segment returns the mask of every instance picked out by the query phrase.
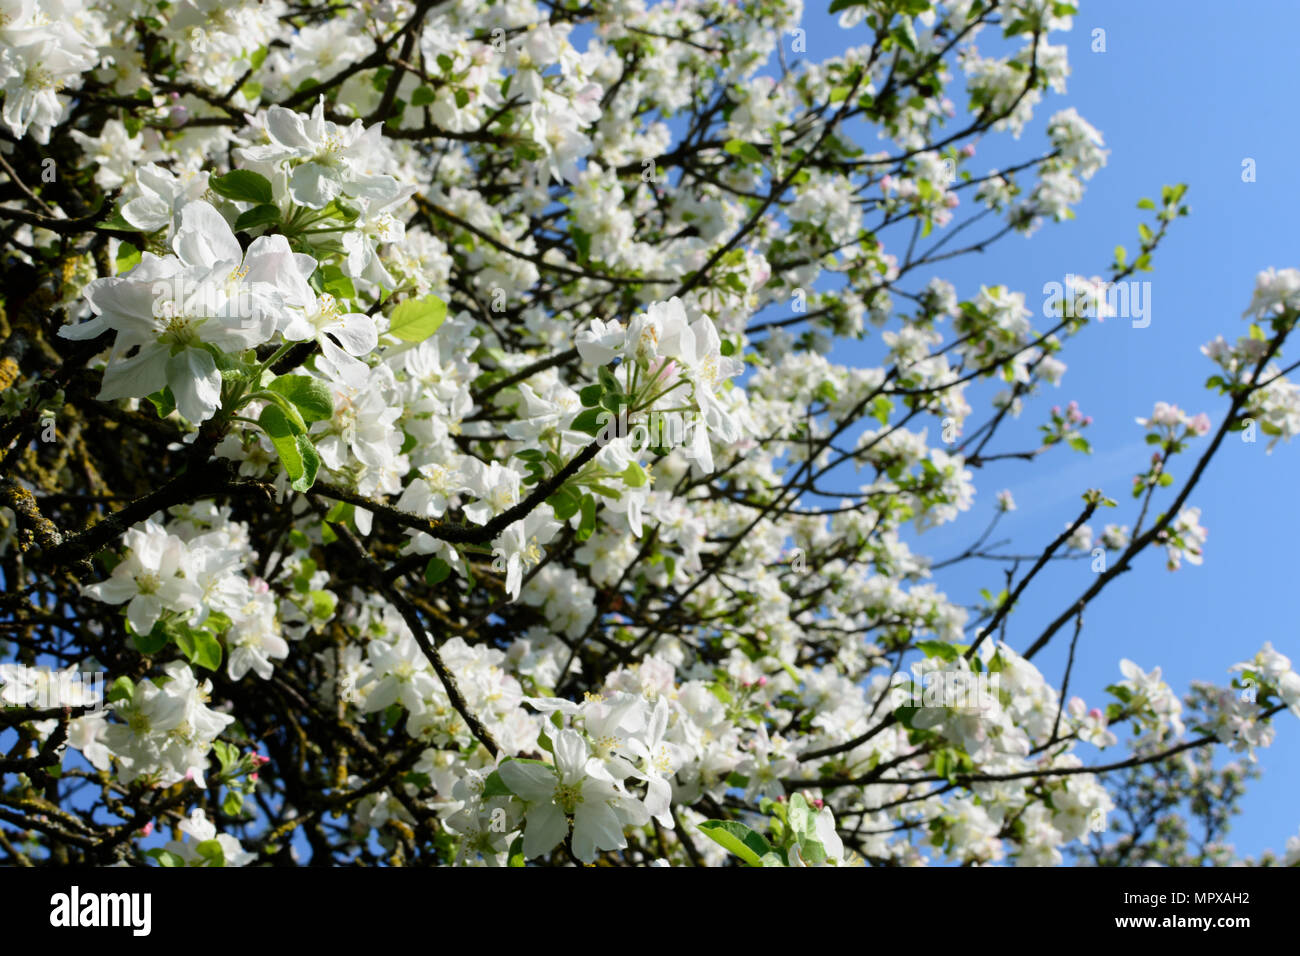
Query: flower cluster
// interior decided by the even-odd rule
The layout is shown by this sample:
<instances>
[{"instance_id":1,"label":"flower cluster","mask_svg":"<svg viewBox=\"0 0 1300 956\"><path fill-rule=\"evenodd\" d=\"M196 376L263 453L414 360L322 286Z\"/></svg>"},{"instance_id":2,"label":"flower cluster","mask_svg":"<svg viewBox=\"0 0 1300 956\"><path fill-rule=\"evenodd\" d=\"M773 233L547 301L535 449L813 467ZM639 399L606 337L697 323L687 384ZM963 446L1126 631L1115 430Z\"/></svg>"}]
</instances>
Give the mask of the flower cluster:
<instances>
[{"instance_id":1,"label":"flower cluster","mask_svg":"<svg viewBox=\"0 0 1300 956\"><path fill-rule=\"evenodd\" d=\"M1040 639L1025 632L1015 604L1042 564L1118 551L1126 565L1161 547L1168 567L1203 563L1207 532L1185 486L1162 512L1175 458L1212 426L1162 401L1140 423L1154 454L1134 485L1135 514L1103 524L1092 512L1117 502L1089 491L1086 514L1032 543L1042 562L979 540L949 560L925 552L931 529L1018 511L1012 492L976 493L985 465L1091 450L1078 402L1051 406L1031 450L1003 449L1001 428L1065 375L1069 339L1108 314L1112 279L1071 277L1059 316L1004 284L957 285L929 272L965 247L1066 219L1109 157L1102 134L1070 107L1030 121L1065 84L1073 3L1003 2L995 56L976 45L992 10L972 2L845 5L840 23L863 36L837 55L779 70L778 44L802 22L798 1L570 4L380 1L306 9L276 0L5 0L0 13L0 119L20 147L6 154L3 244L16 276L1 364L0 699L20 727L19 786L55 796L78 824L42 811L36 838L137 864L245 866L301 851L342 863L855 865L1056 865L1088 843L1117 801L1094 752L1124 744L1151 763L1194 731L1242 753L1269 743L1281 704L1300 716L1300 676L1269 644L1224 688L1196 685L1187 699L1127 659L1104 705L1056 689L1038 653L1079 610L1078 597ZM1230 428L1259 428L1275 440L1300 433L1300 387L1282 377L1284 340L1300 315L1300 271L1259 275L1244 338L1206 344ZM979 173L982 135L1046 133L1037 159ZM944 570L972 558L1006 565L975 601ZM1141 266L1182 208L1171 186L1144 237ZM104 821L139 817L174 829L151 846ZM51 690L73 669L105 674L104 694ZM881 140L863 148L850 134L866 118ZM1112 575L1074 583L1091 600ZM1016 484L1022 523L1037 504Z\"/></svg>"}]
</instances>

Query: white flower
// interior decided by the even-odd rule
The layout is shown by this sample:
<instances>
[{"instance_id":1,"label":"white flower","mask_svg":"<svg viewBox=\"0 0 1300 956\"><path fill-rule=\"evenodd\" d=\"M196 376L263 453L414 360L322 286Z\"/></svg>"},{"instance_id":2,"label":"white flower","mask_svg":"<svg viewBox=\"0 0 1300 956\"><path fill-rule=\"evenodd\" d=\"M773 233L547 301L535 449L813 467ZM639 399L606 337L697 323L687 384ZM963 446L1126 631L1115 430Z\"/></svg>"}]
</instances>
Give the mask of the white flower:
<instances>
[{"instance_id":1,"label":"white flower","mask_svg":"<svg viewBox=\"0 0 1300 956\"><path fill-rule=\"evenodd\" d=\"M122 218L132 225L148 233L156 232L170 225L181 209L189 202L200 199L208 189L209 173L184 171L178 177L154 163L148 163L135 170L136 186L141 194L123 204L121 211Z\"/></svg>"},{"instance_id":2,"label":"white flower","mask_svg":"<svg viewBox=\"0 0 1300 956\"><path fill-rule=\"evenodd\" d=\"M265 131L270 144L246 147L236 151L237 158L250 165L263 165L275 168L287 165L289 195L296 204L313 208L323 208L340 195L389 202L399 193L399 185L391 176L372 173L381 135L381 125L377 123L366 130L359 119L345 128L324 118L324 99L322 95L309 117L280 106L271 106L265 116Z\"/></svg>"},{"instance_id":3,"label":"white flower","mask_svg":"<svg viewBox=\"0 0 1300 956\"><path fill-rule=\"evenodd\" d=\"M232 628L227 638L228 654L228 672L231 680L239 680L251 669L262 679L269 680L273 672L272 660L284 660L288 655L289 645L282 635L275 617L275 604L267 600L252 600L232 615Z\"/></svg>"},{"instance_id":4,"label":"white flower","mask_svg":"<svg viewBox=\"0 0 1300 956\"><path fill-rule=\"evenodd\" d=\"M370 668L359 682L360 687L369 687L363 710L367 713L385 709L395 703L400 703L410 712L418 714L440 686L428 662L412 635L407 630L392 644L374 640L369 647Z\"/></svg>"},{"instance_id":5,"label":"white flower","mask_svg":"<svg viewBox=\"0 0 1300 956\"><path fill-rule=\"evenodd\" d=\"M607 323L599 319L593 319L590 328L579 332L576 337L577 348L583 361L590 365L605 365L618 355L626 340L626 333L618 321L612 320Z\"/></svg>"},{"instance_id":6,"label":"white flower","mask_svg":"<svg viewBox=\"0 0 1300 956\"><path fill-rule=\"evenodd\" d=\"M207 755L214 740L235 718L212 710L205 705L212 688L209 680L200 684L187 663L175 661L164 666L166 681L161 687L148 680L137 683L129 700L118 701L111 708L122 723L112 723L103 730L103 743L119 763L119 779L125 784L144 776L164 788L188 778L206 788L203 772L208 766Z\"/></svg>"},{"instance_id":7,"label":"white flower","mask_svg":"<svg viewBox=\"0 0 1300 956\"><path fill-rule=\"evenodd\" d=\"M1079 526L1067 539L1065 543L1068 549L1082 551L1088 551L1092 548L1093 536L1093 532L1090 526L1085 524ZM1067 522L1066 528L1071 525Z\"/></svg>"},{"instance_id":8,"label":"white flower","mask_svg":"<svg viewBox=\"0 0 1300 956\"><path fill-rule=\"evenodd\" d=\"M1300 310L1300 270L1292 269L1284 269L1279 271L1272 267L1258 273L1251 303L1243 313L1243 317L1253 316L1263 318L1289 311Z\"/></svg>"},{"instance_id":9,"label":"white flower","mask_svg":"<svg viewBox=\"0 0 1300 956\"><path fill-rule=\"evenodd\" d=\"M479 499L463 508L466 518L477 524L486 524L491 518L518 503L521 476L512 469L494 461L486 465L476 459L466 461L464 490Z\"/></svg>"},{"instance_id":10,"label":"white flower","mask_svg":"<svg viewBox=\"0 0 1300 956\"><path fill-rule=\"evenodd\" d=\"M214 359L204 345L235 353L268 341L282 300L277 285L284 273L314 267L314 260L293 253L283 235L258 237L245 254L224 218L208 202L196 201L184 206L173 244L176 255L161 258L145 252L140 263L125 276L92 280L85 292L96 317L80 324L62 326L59 336L76 340L94 339L109 329L117 332L98 397L103 401L125 397L142 397L170 386L181 414L196 425L212 417L220 404L221 378Z\"/></svg>"},{"instance_id":11,"label":"white flower","mask_svg":"<svg viewBox=\"0 0 1300 956\"><path fill-rule=\"evenodd\" d=\"M503 763L499 769L502 780L526 805L523 855L530 859L549 852L566 838L572 817L572 843L574 855L583 862L593 862L599 850L623 849L627 844L623 831L626 825L640 826L650 820L646 808L609 780L592 775L588 768L590 761L587 745L579 733L571 729L558 731L553 740L555 767L529 761L513 760Z\"/></svg>"},{"instance_id":12,"label":"white flower","mask_svg":"<svg viewBox=\"0 0 1300 956\"><path fill-rule=\"evenodd\" d=\"M549 508L539 508L511 524L493 541L493 554L504 560L506 576L505 588L512 600L518 598L524 572L539 563L545 555L543 547L561 527L560 523L554 520Z\"/></svg>"},{"instance_id":13,"label":"white flower","mask_svg":"<svg viewBox=\"0 0 1300 956\"><path fill-rule=\"evenodd\" d=\"M1120 661L1120 669L1126 679L1118 684L1130 692L1129 705L1137 710L1139 718L1150 726L1152 714L1155 720L1155 728L1163 737L1163 729L1166 724L1179 736L1183 735L1184 728L1179 716L1182 710L1181 702L1168 685L1161 680L1161 670L1158 666L1148 674L1132 661L1126 658ZM1143 711L1149 711L1151 715L1145 715Z\"/></svg>"},{"instance_id":14,"label":"white flower","mask_svg":"<svg viewBox=\"0 0 1300 956\"><path fill-rule=\"evenodd\" d=\"M165 849L181 857L188 866L212 866L210 858L200 853L198 847L202 844L215 841L220 847L225 866L242 867L256 859L255 855L244 850L238 840L230 835L217 833L215 825L207 819L205 811L195 807L188 820L179 824L178 828L188 839L179 842L170 840Z\"/></svg>"},{"instance_id":15,"label":"white flower","mask_svg":"<svg viewBox=\"0 0 1300 956\"><path fill-rule=\"evenodd\" d=\"M669 718L668 700L661 696L656 703L644 732L628 741L628 747L640 762L633 773L648 784L645 802L646 809L665 828L674 828L670 809L672 790L669 782L677 770L682 758L678 747L665 739Z\"/></svg>"},{"instance_id":16,"label":"white flower","mask_svg":"<svg viewBox=\"0 0 1300 956\"><path fill-rule=\"evenodd\" d=\"M192 579L186 576L186 547L179 537L169 534L160 526L151 520L127 530L124 540L129 553L115 568L107 580L86 587L83 593L109 604L127 604L127 618L137 634L147 635L165 610L188 614L200 608L201 591Z\"/></svg>"},{"instance_id":17,"label":"white flower","mask_svg":"<svg viewBox=\"0 0 1300 956\"><path fill-rule=\"evenodd\" d=\"M320 346L323 361L334 369L340 378L359 386L365 383L367 372L366 365L358 359L373 350L379 342L375 320L365 313L344 312L333 295L327 293L316 296L303 280L293 283L291 295L286 300L288 319L281 333L287 341L314 341Z\"/></svg>"}]
</instances>

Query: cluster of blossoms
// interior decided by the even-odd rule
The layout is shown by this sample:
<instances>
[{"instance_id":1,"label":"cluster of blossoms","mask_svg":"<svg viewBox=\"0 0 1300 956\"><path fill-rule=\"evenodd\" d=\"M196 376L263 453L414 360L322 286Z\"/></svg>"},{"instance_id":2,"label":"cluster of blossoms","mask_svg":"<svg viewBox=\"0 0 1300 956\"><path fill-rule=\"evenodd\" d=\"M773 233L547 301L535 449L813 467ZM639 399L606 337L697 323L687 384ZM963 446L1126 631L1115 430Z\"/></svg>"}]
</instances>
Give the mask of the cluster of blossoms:
<instances>
[{"instance_id":1,"label":"cluster of blossoms","mask_svg":"<svg viewBox=\"0 0 1300 956\"><path fill-rule=\"evenodd\" d=\"M30 355L83 356L59 383L79 416L62 452L6 443L0 562L29 644L0 642L0 701L17 708L50 698L78 712L24 720L24 747L65 746L102 774L115 814L130 819L152 791L181 785L187 803L166 811L175 837L139 854L169 865L245 865L308 848L347 860L503 865L621 860L638 864L1058 864L1086 843L1116 803L1089 761L1130 726L1134 751L1152 758L1185 738L1184 704L1160 676L1126 660L1104 706L1058 693L1018 637L1007 593L975 608L941 589L940 566L915 545L919 534L979 511L974 474L989 458L1090 451L1077 402L1055 406L1032 453L984 454L999 425L1068 369L1057 353L1107 307L1100 277L1066 289L1077 307L1040 329L1022 291L984 284L964 298L941 277L910 293L904 279L947 256L942 244L989 209L1005 230L1065 219L1108 157L1101 134L1070 108L1049 117L1042 160L976 177L974 141L941 146L961 80L979 133L1024 131L1047 94L1063 92L1072 3L1012 0L993 12L968 0L897 15L856 3L840 19L863 44L771 76L777 44L802 21L799 0L600 3L567 16L535 2L363 3L307 13L280 0L89 3L10 0L0 20L2 119L12 135L80 159L12 230L12 257L35 272L62 263L38 300L60 319ZM1231 689L1197 689L1197 730L1241 751L1269 743L1274 698L1300 715L1300 676L1267 644ZM1236 345L1206 345L1239 409L1275 438L1300 433L1300 389L1279 376L1274 341L1258 325ZM1165 547L1169 567L1202 562L1200 511L1182 500L1157 526L1071 523L1066 549ZM1173 482L1166 464L1212 423L1160 402L1142 423L1158 450L1136 493L1153 495ZM1282 336L1300 313L1300 272L1261 273L1249 314ZM42 365L3 395L5 436L54 400ZM53 610L26 600L41 554L66 557L80 579ZM50 691L72 659L109 676L105 697ZM27 648L47 635L62 619L75 652L43 646L61 670L40 672ZM881 127L881 151L863 152L840 121L868 116ZM879 362L844 365L835 337L868 338ZM994 21L1012 52L985 57L974 41ZM137 500L126 517L104 517L118 477ZM127 855L142 841L108 830L105 840ZM673 130L683 116L699 126L682 143ZM1162 222L1182 214L1171 189Z\"/></svg>"},{"instance_id":2,"label":"cluster of blossoms","mask_svg":"<svg viewBox=\"0 0 1300 956\"><path fill-rule=\"evenodd\" d=\"M315 612L318 624L324 622L334 604L334 596L326 589L310 590L305 600L278 596L267 582L246 569L251 557L246 526L230 520L229 510L202 506L179 510L183 513L165 527L156 517L127 531L124 537L125 555L106 580L85 588L88 595L109 604L125 605L125 617L138 641L148 641L160 632L206 630L212 638L220 637L227 649L227 673L235 681L251 671L264 681L272 677L275 661L284 659L290 651L286 638L299 637L309 622L304 615Z\"/></svg>"}]
</instances>

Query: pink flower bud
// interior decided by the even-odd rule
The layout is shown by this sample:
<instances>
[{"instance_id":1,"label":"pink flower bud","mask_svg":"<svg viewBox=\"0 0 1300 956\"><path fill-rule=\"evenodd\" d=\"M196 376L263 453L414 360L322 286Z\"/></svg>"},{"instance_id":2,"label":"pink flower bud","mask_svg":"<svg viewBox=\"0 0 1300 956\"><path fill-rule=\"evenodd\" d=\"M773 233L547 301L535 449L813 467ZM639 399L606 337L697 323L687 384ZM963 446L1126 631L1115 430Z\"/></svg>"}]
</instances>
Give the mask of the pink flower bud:
<instances>
[{"instance_id":1,"label":"pink flower bud","mask_svg":"<svg viewBox=\"0 0 1300 956\"><path fill-rule=\"evenodd\" d=\"M1085 416L1081 423L1084 427L1089 426L1093 423L1093 416Z\"/></svg>"},{"instance_id":2,"label":"pink flower bud","mask_svg":"<svg viewBox=\"0 0 1300 956\"><path fill-rule=\"evenodd\" d=\"M149 821L138 831L142 836L147 837L154 831L154 825L153 821Z\"/></svg>"},{"instance_id":3,"label":"pink flower bud","mask_svg":"<svg viewBox=\"0 0 1300 956\"><path fill-rule=\"evenodd\" d=\"M666 384L676 376L678 369L675 361L671 359L667 359L662 362L655 376L661 386Z\"/></svg>"},{"instance_id":4,"label":"pink flower bud","mask_svg":"<svg viewBox=\"0 0 1300 956\"><path fill-rule=\"evenodd\" d=\"M757 681L757 685L760 687L764 687L768 682L767 676L760 676Z\"/></svg>"}]
</instances>

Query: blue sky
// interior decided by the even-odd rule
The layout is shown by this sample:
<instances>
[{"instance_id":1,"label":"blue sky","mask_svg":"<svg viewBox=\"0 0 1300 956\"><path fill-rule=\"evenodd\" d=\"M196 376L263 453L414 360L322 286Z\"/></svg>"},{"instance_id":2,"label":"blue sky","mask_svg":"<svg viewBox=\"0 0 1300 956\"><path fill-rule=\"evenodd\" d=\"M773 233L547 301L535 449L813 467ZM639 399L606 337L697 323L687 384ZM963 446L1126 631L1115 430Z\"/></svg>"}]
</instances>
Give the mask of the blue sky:
<instances>
[{"instance_id":1,"label":"blue sky","mask_svg":"<svg viewBox=\"0 0 1300 956\"><path fill-rule=\"evenodd\" d=\"M1161 399L1221 421L1226 402L1201 387L1213 369L1198 347L1220 334L1232 341L1246 330L1240 315L1249 301L1258 270L1300 265L1300 237L1289 226L1300 209L1300 185L1293 173L1300 150L1300 127L1283 110L1300 71L1293 40L1300 32L1300 4L1255 2L1225 17L1221 4L1084 0L1071 32L1052 39L1069 47L1072 71L1065 96L1048 96L1018 143L1005 133L986 137L968 168L977 175L1042 152L1045 121L1056 111L1072 105L1104 134L1110 162L1092 180L1072 222L1045 225L1029 239L1012 234L983 254L956 259L940 271L968 299L985 283L1022 291L1041 324L1042 287L1069 274L1106 274L1115 244L1137 247L1138 199L1159 196L1161 185L1186 181L1191 216L1176 222L1154 259L1154 272L1135 277L1150 282L1151 323L1143 329L1117 317L1092 325L1066 346L1067 375L1059 388L1047 388L985 452L1028 450L1051 405L1075 399L1096 422L1087 432L1094 454L1054 451L1033 463L996 463L977 472L974 512L961 522L924 535L918 546L940 560L960 552L987 526L997 490L1010 487L1020 508L1002 521L994 539L1013 539L1000 553L1036 553L1078 514L1084 489L1099 486L1121 504L1090 522L1097 533L1105 522L1134 524L1131 478L1149 454L1135 417L1147 415ZM1195 679L1225 683L1229 665L1250 657L1266 642L1300 660L1292 553L1300 532L1300 447L1243 442L1228 440L1191 498L1209 532L1204 565L1168 572L1161 551L1144 554L1132 572L1119 576L1088 609L1070 691L1104 707L1104 686L1120 679L1118 660L1128 656L1148 671L1156 665L1179 694ZM1276 719L1277 741L1257 756L1264 775L1251 789L1229 837L1241 854L1281 849L1300 826L1294 789L1300 780L1300 722L1285 712ZM1020 651L1092 581L1088 561L1056 563L1040 575L1013 616L1008 642ZM809 3L804 16L809 59L820 60L867 39L865 26L843 31L824 3ZM937 581L954 601L973 605L982 586L997 592L1004 584L999 564L969 562L938 573ZM1070 635L1064 632L1034 662L1058 684ZM878 342L836 348L836 360L876 361ZM1105 52L1092 52L1093 29L1105 29ZM1255 182L1242 182L1242 162L1255 160ZM1172 471L1181 480L1195 458L1186 454ZM965 107L960 80L949 91L959 110ZM996 49L991 29L979 41L986 53ZM1086 746L1079 751L1090 763L1100 755ZM902 255L896 233L887 250Z\"/></svg>"}]
</instances>

